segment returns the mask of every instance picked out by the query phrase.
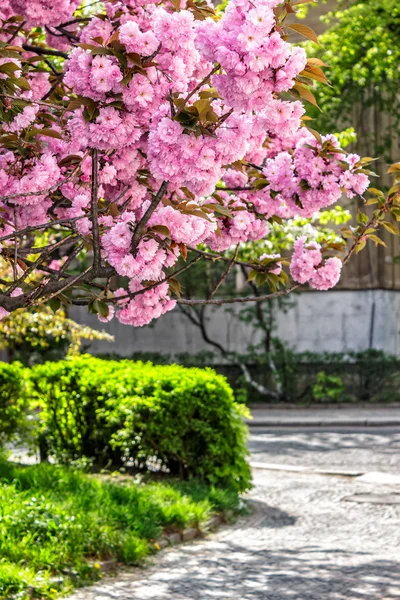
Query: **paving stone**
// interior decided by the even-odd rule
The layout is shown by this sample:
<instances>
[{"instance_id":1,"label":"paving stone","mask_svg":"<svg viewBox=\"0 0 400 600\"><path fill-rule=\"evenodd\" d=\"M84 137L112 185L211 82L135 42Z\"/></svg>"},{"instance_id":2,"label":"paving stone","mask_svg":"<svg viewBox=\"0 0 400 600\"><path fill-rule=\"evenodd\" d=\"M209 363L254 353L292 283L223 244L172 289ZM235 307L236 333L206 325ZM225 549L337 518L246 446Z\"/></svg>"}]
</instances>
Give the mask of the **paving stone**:
<instances>
[{"instance_id":1,"label":"paving stone","mask_svg":"<svg viewBox=\"0 0 400 600\"><path fill-rule=\"evenodd\" d=\"M193 528L188 528L183 531L181 535L182 539L182 541L187 542L185 541L190 541L198 537L198 530L197 530Z\"/></svg>"},{"instance_id":2,"label":"paving stone","mask_svg":"<svg viewBox=\"0 0 400 600\"><path fill-rule=\"evenodd\" d=\"M292 472L256 470L254 474L254 488L248 496L252 509L252 516L240 519L234 526L224 526L206 539L169 548L153 557L144 569L132 569L120 572L116 578L106 578L94 586L79 590L69 600L374 600L400 600L400 505L343 502L343 498L351 495L376 493L376 484L352 478L341 478ZM252 436L251 445L262 449L255 460L260 461L267 447L273 456L268 459L274 462L309 464L309 458L315 455L317 464L350 470L361 465L368 471L391 471L394 475L400 464L399 447L400 435L380 433L378 437L357 432L325 437L311 432L306 435L292 433L278 437ZM379 494L393 494L398 490L383 484L379 486Z\"/></svg>"},{"instance_id":3,"label":"paving stone","mask_svg":"<svg viewBox=\"0 0 400 600\"><path fill-rule=\"evenodd\" d=\"M178 544L181 540L181 534L179 533L173 533L167 536L166 537L166 538L171 545Z\"/></svg>"},{"instance_id":4,"label":"paving stone","mask_svg":"<svg viewBox=\"0 0 400 600\"><path fill-rule=\"evenodd\" d=\"M387 504L400 504L400 494L393 493L383 494L370 493L368 494L356 494L349 496L344 497L342 501L346 501L362 503Z\"/></svg>"},{"instance_id":5,"label":"paving stone","mask_svg":"<svg viewBox=\"0 0 400 600\"><path fill-rule=\"evenodd\" d=\"M219 527L220 527L223 522L222 518L219 516L215 516L211 518L210 518L207 523L206 525L206 529L211 530L215 529Z\"/></svg>"},{"instance_id":6,"label":"paving stone","mask_svg":"<svg viewBox=\"0 0 400 600\"><path fill-rule=\"evenodd\" d=\"M115 559L108 559L110 560L103 561L99 563L102 572L108 572L114 570L117 566L117 560Z\"/></svg>"}]
</instances>

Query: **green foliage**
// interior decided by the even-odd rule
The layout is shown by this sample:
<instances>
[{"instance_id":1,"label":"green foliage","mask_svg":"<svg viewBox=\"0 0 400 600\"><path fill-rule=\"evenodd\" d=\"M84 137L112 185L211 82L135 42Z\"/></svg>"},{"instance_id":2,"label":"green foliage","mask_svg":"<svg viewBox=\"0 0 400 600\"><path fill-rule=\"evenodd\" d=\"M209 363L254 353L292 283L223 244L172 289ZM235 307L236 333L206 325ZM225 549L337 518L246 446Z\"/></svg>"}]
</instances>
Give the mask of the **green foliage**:
<instances>
[{"instance_id":1,"label":"green foliage","mask_svg":"<svg viewBox=\"0 0 400 600\"><path fill-rule=\"evenodd\" d=\"M83 458L93 462L95 467L132 465L137 469L157 468L186 479L196 477L217 485L231 485L241 492L249 487L250 471L246 461L246 428L242 419L243 409L234 402L233 393L226 380L210 369L186 369L177 365L159 366L129 361L105 361L88 356L35 366L32 370L32 379L35 389L35 396L42 410L40 417L42 425L41 439L46 441L49 453L54 453L59 461L69 463Z\"/></svg>"},{"instance_id":2,"label":"green foliage","mask_svg":"<svg viewBox=\"0 0 400 600\"><path fill-rule=\"evenodd\" d=\"M59 592L66 593L76 586L98 579L101 574L96 561L112 558L129 565L136 564L155 549L154 541L165 529L171 531L187 527L203 528L213 513L239 509L239 498L233 490L216 489L199 482L134 482L131 478L93 477L61 467L42 465L22 468L0 460L0 600L53 599Z\"/></svg>"},{"instance_id":3,"label":"green foliage","mask_svg":"<svg viewBox=\"0 0 400 600\"><path fill-rule=\"evenodd\" d=\"M400 80L400 72L398 67L400 60L400 8L396 0L354 0L350 3L341 0L337 10L328 14L324 19L328 24L328 30L319 37L321 46L318 50L315 45L307 43L307 52L321 57L331 67L326 73L332 87L318 85L317 99L322 113L311 108L312 116L316 118L316 128L324 133L353 124L353 106L359 102L365 109L374 105L376 114L384 112L391 116L391 130L380 131L378 138L369 140L376 156L384 154L387 161L391 163L392 130L398 129L400 122L400 103L398 91ZM359 136L364 148L367 143L364 129Z\"/></svg>"},{"instance_id":4,"label":"green foliage","mask_svg":"<svg viewBox=\"0 0 400 600\"><path fill-rule=\"evenodd\" d=\"M267 354L257 346L249 347L249 354L236 356L247 367L254 380L273 390L277 381L283 386L280 402L298 403L375 402L400 402L400 358L375 349L356 352L336 353L326 352L320 353L308 352L298 353L288 348L277 339L272 338L271 353ZM230 355L231 363L221 363L221 355L209 352L206 357L201 353L194 355L159 355L158 359L154 356L153 360L163 364L176 361L183 365L212 365L215 370L225 376L235 391L236 401L245 403L260 402L275 402L274 398L262 396L246 383L233 353ZM271 357L277 371L271 373ZM136 360L141 359L140 353L136 353Z\"/></svg>"},{"instance_id":5,"label":"green foliage","mask_svg":"<svg viewBox=\"0 0 400 600\"><path fill-rule=\"evenodd\" d=\"M7 364L0 362L0 446L7 441L15 440L22 432L26 430L27 425L25 408L26 388L27 385L26 372L20 363Z\"/></svg>"},{"instance_id":6,"label":"green foliage","mask_svg":"<svg viewBox=\"0 0 400 600\"><path fill-rule=\"evenodd\" d=\"M321 401L338 402L343 401L345 393L345 387L342 378L336 375L329 375L322 371L317 374L316 382L312 386L312 396L315 401Z\"/></svg>"},{"instance_id":7,"label":"green foliage","mask_svg":"<svg viewBox=\"0 0 400 600\"><path fill-rule=\"evenodd\" d=\"M0 321L0 348L8 348L13 359L17 359L27 365L35 364L47 360L58 360L66 355L71 356L78 355L82 339L91 340L100 340L113 341L113 337L103 331L94 330L87 326L81 325L72 320L67 318L65 313L61 308L54 313L50 307L44 306L30 310L19 309Z\"/></svg>"},{"instance_id":8,"label":"green foliage","mask_svg":"<svg viewBox=\"0 0 400 600\"><path fill-rule=\"evenodd\" d=\"M293 403L381 402L398 402L400 398L399 386L400 380L400 361L397 356L392 356L378 350L342 353L315 353L309 352L297 353L280 344L276 342L273 359L277 372L273 375L280 381L282 388L281 401ZM272 375L268 368L267 356L260 354L241 358L250 365L250 371L255 379L266 385L271 384ZM249 401L264 401L249 390ZM237 385L244 386L241 378ZM230 380L231 384L236 387L234 381Z\"/></svg>"}]
</instances>

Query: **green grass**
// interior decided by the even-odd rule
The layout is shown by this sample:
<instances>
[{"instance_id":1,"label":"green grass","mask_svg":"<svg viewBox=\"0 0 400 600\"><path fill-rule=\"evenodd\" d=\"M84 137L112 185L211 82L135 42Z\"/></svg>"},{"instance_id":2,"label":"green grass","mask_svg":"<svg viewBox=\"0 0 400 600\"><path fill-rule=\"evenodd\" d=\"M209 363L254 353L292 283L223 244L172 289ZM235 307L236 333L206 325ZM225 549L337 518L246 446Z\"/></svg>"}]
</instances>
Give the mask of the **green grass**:
<instances>
[{"instance_id":1,"label":"green grass","mask_svg":"<svg viewBox=\"0 0 400 600\"><path fill-rule=\"evenodd\" d=\"M0 600L51 599L68 592L74 587L96 580L100 576L96 561L113 557L128 565L137 564L154 550L154 541L164 530L173 531L192 526L201 528L213 513L237 509L240 503L235 491L212 488L198 482L151 481L146 483L138 483L126 478L121 482L88 475L62 467L47 465L21 467L0 459Z\"/></svg>"}]
</instances>

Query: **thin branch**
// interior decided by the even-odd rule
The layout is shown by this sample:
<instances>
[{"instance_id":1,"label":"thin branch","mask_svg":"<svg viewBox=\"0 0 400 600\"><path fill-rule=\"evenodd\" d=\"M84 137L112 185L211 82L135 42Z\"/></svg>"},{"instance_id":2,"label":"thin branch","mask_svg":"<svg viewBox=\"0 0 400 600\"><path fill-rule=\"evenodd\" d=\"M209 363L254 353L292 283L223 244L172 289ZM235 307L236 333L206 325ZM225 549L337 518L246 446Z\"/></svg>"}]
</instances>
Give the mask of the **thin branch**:
<instances>
[{"instance_id":1,"label":"thin branch","mask_svg":"<svg viewBox=\"0 0 400 600\"><path fill-rule=\"evenodd\" d=\"M45 190L41 190L33 192L22 192L11 194L4 196L0 196L0 201L6 201L14 198L21 197L38 196L43 195L47 195L58 189L72 179L77 173L79 171L80 165L78 165L69 176ZM86 157L83 155L82 160ZM41 104L40 102L36 102L37 104ZM0 242L4 238L0 238Z\"/></svg>"},{"instance_id":2,"label":"thin branch","mask_svg":"<svg viewBox=\"0 0 400 600\"><path fill-rule=\"evenodd\" d=\"M212 129L213 132L215 133L215 132L219 127L223 125L223 124L232 114L234 110L233 108L231 109L220 117L219 120Z\"/></svg>"},{"instance_id":3,"label":"thin branch","mask_svg":"<svg viewBox=\"0 0 400 600\"><path fill-rule=\"evenodd\" d=\"M162 44L160 43L156 50L150 55L148 56L142 57L142 64L145 62L151 61L157 56L160 51L162 47Z\"/></svg>"},{"instance_id":4,"label":"thin branch","mask_svg":"<svg viewBox=\"0 0 400 600\"><path fill-rule=\"evenodd\" d=\"M70 254L65 262L57 273L56 279L58 280L62 276L63 276L66 271L73 261L81 251L84 247L84 243L82 242L76 247L74 251Z\"/></svg>"},{"instance_id":5,"label":"thin branch","mask_svg":"<svg viewBox=\"0 0 400 600\"><path fill-rule=\"evenodd\" d=\"M123 300L130 300L137 296L157 287L173 278L177 276L188 269L202 257L197 256L182 267L173 272L162 279L142 289L132 293L126 292L128 294L112 298L105 298L103 301L107 303L117 303ZM81 298L71 302L77 305L86 306L90 300L89 298L85 299Z\"/></svg>"},{"instance_id":6,"label":"thin branch","mask_svg":"<svg viewBox=\"0 0 400 600\"><path fill-rule=\"evenodd\" d=\"M40 302L36 302L33 304L42 304L51 300L71 287L75 285L80 281L84 280L93 270L93 266L90 266L84 271L80 274L72 277L67 280L64 280L62 285L56 291L52 293L48 296L43 297ZM44 295L46 292L46 287L43 291Z\"/></svg>"},{"instance_id":7,"label":"thin branch","mask_svg":"<svg viewBox=\"0 0 400 600\"><path fill-rule=\"evenodd\" d=\"M290 293L299 287L299 284L295 284L283 290L273 293L257 297L252 296L246 297L238 297L215 299L210 300L196 299L178 299L177 302L179 304L192 306L197 305L215 305L220 306L226 304L240 303L259 302L270 299L286 295Z\"/></svg>"},{"instance_id":8,"label":"thin branch","mask_svg":"<svg viewBox=\"0 0 400 600\"><path fill-rule=\"evenodd\" d=\"M226 279L230 272L237 258L239 248L239 244L237 244L233 257L229 263L227 267L227 268L214 288L211 292L207 300L211 300L212 298Z\"/></svg>"},{"instance_id":9,"label":"thin branch","mask_svg":"<svg viewBox=\"0 0 400 600\"><path fill-rule=\"evenodd\" d=\"M220 68L220 64L217 64L203 79L192 91L188 93L184 100L184 102L180 108L178 110L175 116L176 117L183 111L187 103L194 94L201 89L202 86L206 84L212 75L216 73Z\"/></svg>"},{"instance_id":10,"label":"thin branch","mask_svg":"<svg viewBox=\"0 0 400 600\"><path fill-rule=\"evenodd\" d=\"M58 242L47 247L45 251L41 253L40 257L37 260L30 264L28 268L18 280L13 283L5 293L9 295L26 280L28 276L40 266L40 264L50 257L51 254L67 243L69 243L73 235L72 233ZM34 248L33 251L34 254Z\"/></svg>"},{"instance_id":11,"label":"thin branch","mask_svg":"<svg viewBox=\"0 0 400 600\"><path fill-rule=\"evenodd\" d=\"M236 353L229 352L218 342L210 338L206 327L205 316L205 305L203 305L198 313L196 311L197 319L188 311L179 306L181 311L193 324L199 328L203 339L205 342L214 347L220 352L223 357L232 363L238 365L241 370L246 381L250 386L257 390L261 395L270 396L274 398L278 398L278 394L266 388L252 378L248 368L239 358Z\"/></svg>"},{"instance_id":12,"label":"thin branch","mask_svg":"<svg viewBox=\"0 0 400 600\"><path fill-rule=\"evenodd\" d=\"M77 221L81 219L86 218L86 215L76 217L56 220L40 225L33 226L29 226L25 228L15 232L8 234L4 236L0 237L0 242L8 240L17 237L36 232L38 230L43 230L51 228L57 225L70 225Z\"/></svg>"},{"instance_id":13,"label":"thin branch","mask_svg":"<svg viewBox=\"0 0 400 600\"><path fill-rule=\"evenodd\" d=\"M58 76L63 74L57 70L53 64L50 59L45 58L44 61L50 69L54 75Z\"/></svg>"},{"instance_id":14,"label":"thin branch","mask_svg":"<svg viewBox=\"0 0 400 600\"><path fill-rule=\"evenodd\" d=\"M147 223L161 201L167 190L168 185L168 181L163 181L157 193L154 197L146 211L144 215L136 227L133 234L131 245L132 252L135 253L136 250L140 241L140 238L145 228Z\"/></svg>"},{"instance_id":15,"label":"thin branch","mask_svg":"<svg viewBox=\"0 0 400 600\"><path fill-rule=\"evenodd\" d=\"M17 266L18 262L18 242L16 237L14 240L14 254L13 271L14 281L16 281L18 276ZM14 221L14 227L16 231L17 229L17 209L15 205L13 209Z\"/></svg>"},{"instance_id":16,"label":"thin branch","mask_svg":"<svg viewBox=\"0 0 400 600\"><path fill-rule=\"evenodd\" d=\"M66 111L68 111L68 108L61 105L52 104L47 102L36 100L30 100L31 104L34 104L48 108L53 108L57 110ZM19 99L14 96L2 93L0 93L0 97L7 98L11 100L14 100ZM28 193L26 194L18 194L21 195L29 195ZM24 98L21 99L24 100Z\"/></svg>"},{"instance_id":17,"label":"thin branch","mask_svg":"<svg viewBox=\"0 0 400 600\"><path fill-rule=\"evenodd\" d=\"M67 59L69 58L68 54L64 52L58 50L47 48L42 48L37 46L33 46L29 44L22 44L22 48L27 51L35 53L39 55L43 55L44 56L48 55L51 56L55 56Z\"/></svg>"},{"instance_id":18,"label":"thin branch","mask_svg":"<svg viewBox=\"0 0 400 600\"><path fill-rule=\"evenodd\" d=\"M77 17L79 18L70 19L72 20L60 24L59 27L65 28L66 27L70 25L77 24L77 23L86 22L91 20L91 17Z\"/></svg>"},{"instance_id":19,"label":"thin branch","mask_svg":"<svg viewBox=\"0 0 400 600\"><path fill-rule=\"evenodd\" d=\"M92 154L92 172L91 195L91 207L92 227L93 249L93 265L96 270L100 267L101 261L101 250L100 235L98 219L98 153L97 149L92 149L91 156Z\"/></svg>"},{"instance_id":20,"label":"thin branch","mask_svg":"<svg viewBox=\"0 0 400 600\"><path fill-rule=\"evenodd\" d=\"M343 264L346 264L350 259L356 249L358 244L365 234L370 227L374 228L378 226L381 215L386 213L390 204L390 200L391 199L387 198L385 204L381 207L379 211L379 215L372 217L357 236L354 240L346 255L342 261Z\"/></svg>"},{"instance_id":21,"label":"thin branch","mask_svg":"<svg viewBox=\"0 0 400 600\"><path fill-rule=\"evenodd\" d=\"M219 260L230 263L231 259L222 255L216 254L209 252L200 250L194 247L188 246L188 250L196 253L204 257L205 259L214 261ZM261 272L266 273L270 270L263 265L255 263L246 262L235 259L234 262L238 265L242 265Z\"/></svg>"},{"instance_id":22,"label":"thin branch","mask_svg":"<svg viewBox=\"0 0 400 600\"><path fill-rule=\"evenodd\" d=\"M27 21L22 21L18 27L16 29L12 36L7 40L7 44L11 44L21 30L24 26L26 22Z\"/></svg>"},{"instance_id":23,"label":"thin branch","mask_svg":"<svg viewBox=\"0 0 400 600\"><path fill-rule=\"evenodd\" d=\"M239 187L241 186L235 187L229 187L219 186L217 185L215 189L221 191L258 191L254 188L250 187Z\"/></svg>"},{"instance_id":24,"label":"thin branch","mask_svg":"<svg viewBox=\"0 0 400 600\"><path fill-rule=\"evenodd\" d=\"M61 26L56 26L55 29L61 33L61 36L64 36L72 42L76 42L79 41L79 37L72 32L69 31L65 29L60 25ZM52 35L58 35L56 34L52 33L54 34Z\"/></svg>"},{"instance_id":25,"label":"thin branch","mask_svg":"<svg viewBox=\"0 0 400 600\"><path fill-rule=\"evenodd\" d=\"M51 87L45 95L41 98L41 102L44 102L49 98L59 85L61 81L63 73L59 73L57 76L57 80Z\"/></svg>"}]
</instances>

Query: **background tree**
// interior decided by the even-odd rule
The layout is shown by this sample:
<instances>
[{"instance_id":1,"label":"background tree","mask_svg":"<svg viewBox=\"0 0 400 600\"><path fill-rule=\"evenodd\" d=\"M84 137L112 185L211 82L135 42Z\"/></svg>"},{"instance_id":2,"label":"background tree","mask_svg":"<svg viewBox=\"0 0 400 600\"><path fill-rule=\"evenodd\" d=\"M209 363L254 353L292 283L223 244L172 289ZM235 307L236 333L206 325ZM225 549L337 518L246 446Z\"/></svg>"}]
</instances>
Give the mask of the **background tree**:
<instances>
[{"instance_id":1,"label":"background tree","mask_svg":"<svg viewBox=\"0 0 400 600\"><path fill-rule=\"evenodd\" d=\"M329 66L328 77L331 87L318 85L316 95L321 112L313 108L312 115L316 121L317 128L323 133L349 126L354 126L358 139L358 148L371 156L379 157L388 163L398 160L399 150L400 102L399 90L400 74L398 66L400 61L400 8L395 0L383 0L379 2L372 0L339 0L337 8L322 18L328 29L320 36L320 49L311 43L306 50L313 55L322 57Z\"/></svg>"}]
</instances>

